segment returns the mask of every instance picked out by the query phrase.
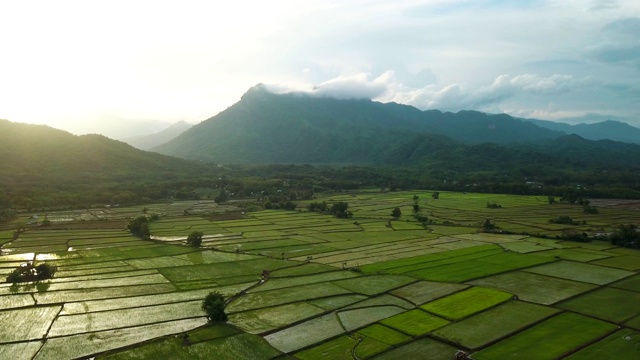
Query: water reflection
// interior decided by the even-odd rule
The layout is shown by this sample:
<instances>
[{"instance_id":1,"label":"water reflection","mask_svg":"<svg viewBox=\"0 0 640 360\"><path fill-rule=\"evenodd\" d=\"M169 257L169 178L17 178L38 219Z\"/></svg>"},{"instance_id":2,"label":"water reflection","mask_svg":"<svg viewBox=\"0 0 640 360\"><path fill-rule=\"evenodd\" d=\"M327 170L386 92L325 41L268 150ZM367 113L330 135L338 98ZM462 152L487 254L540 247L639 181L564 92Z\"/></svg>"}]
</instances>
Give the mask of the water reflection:
<instances>
[{"instance_id":1,"label":"water reflection","mask_svg":"<svg viewBox=\"0 0 640 360\"><path fill-rule=\"evenodd\" d=\"M56 260L61 258L60 256L54 253L40 253L36 255L36 260L42 261L45 260Z\"/></svg>"}]
</instances>

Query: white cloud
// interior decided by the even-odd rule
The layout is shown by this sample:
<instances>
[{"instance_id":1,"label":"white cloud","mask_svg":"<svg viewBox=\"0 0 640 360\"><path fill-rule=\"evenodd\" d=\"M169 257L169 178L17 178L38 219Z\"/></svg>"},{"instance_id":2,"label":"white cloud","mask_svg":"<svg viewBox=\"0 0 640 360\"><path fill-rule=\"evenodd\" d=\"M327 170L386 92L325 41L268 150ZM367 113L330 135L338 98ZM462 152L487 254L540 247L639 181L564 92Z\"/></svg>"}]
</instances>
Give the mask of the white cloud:
<instances>
[{"instance_id":1,"label":"white cloud","mask_svg":"<svg viewBox=\"0 0 640 360\"><path fill-rule=\"evenodd\" d=\"M352 75L342 75L332 79L323 82L315 86L302 84L266 84L267 89L271 92L280 94L285 93L304 93L312 96L325 97L330 97L340 99L373 99L384 95L389 89L390 84L394 81L394 71L388 71L373 79L369 80L370 74L364 73L359 73Z\"/></svg>"},{"instance_id":2,"label":"white cloud","mask_svg":"<svg viewBox=\"0 0 640 360\"><path fill-rule=\"evenodd\" d=\"M456 83L443 85L431 85L418 89L407 89L395 93L389 100L412 105L422 109L437 109L455 111L469 109L487 111L498 106L503 102L513 97L549 94L556 94L568 91L576 84L572 76L565 74L556 74L546 77L535 74L523 74L515 76L504 74L496 77L490 85L482 86L461 85Z\"/></svg>"}]
</instances>

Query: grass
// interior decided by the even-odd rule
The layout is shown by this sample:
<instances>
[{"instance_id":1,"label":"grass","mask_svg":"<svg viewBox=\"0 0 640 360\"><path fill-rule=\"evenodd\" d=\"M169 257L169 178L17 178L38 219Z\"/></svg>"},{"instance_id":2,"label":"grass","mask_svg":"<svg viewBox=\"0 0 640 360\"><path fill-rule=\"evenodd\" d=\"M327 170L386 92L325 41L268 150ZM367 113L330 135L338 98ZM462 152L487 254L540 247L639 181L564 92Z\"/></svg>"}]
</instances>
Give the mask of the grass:
<instances>
[{"instance_id":1,"label":"grass","mask_svg":"<svg viewBox=\"0 0 640 360\"><path fill-rule=\"evenodd\" d=\"M555 359L580 346L596 339L616 329L615 325L573 313L562 313L535 326L472 355L474 359L480 360L487 359Z\"/></svg>"},{"instance_id":2,"label":"grass","mask_svg":"<svg viewBox=\"0 0 640 360\"><path fill-rule=\"evenodd\" d=\"M492 289L478 287L474 287L434 301L421 306L422 309L451 320L458 320L513 298L512 294Z\"/></svg>"},{"instance_id":3,"label":"grass","mask_svg":"<svg viewBox=\"0 0 640 360\"><path fill-rule=\"evenodd\" d=\"M417 336L426 334L449 323L449 321L430 314L418 309L413 309L384 320L380 322L382 324L413 336Z\"/></svg>"}]
</instances>

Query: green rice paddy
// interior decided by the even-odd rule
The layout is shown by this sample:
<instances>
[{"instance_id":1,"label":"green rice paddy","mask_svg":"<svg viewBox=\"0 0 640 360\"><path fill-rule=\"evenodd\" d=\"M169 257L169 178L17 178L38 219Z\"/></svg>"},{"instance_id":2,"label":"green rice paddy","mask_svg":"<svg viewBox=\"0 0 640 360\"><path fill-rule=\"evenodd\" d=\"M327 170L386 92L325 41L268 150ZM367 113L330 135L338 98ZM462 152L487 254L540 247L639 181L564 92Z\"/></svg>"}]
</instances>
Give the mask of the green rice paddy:
<instances>
[{"instance_id":1,"label":"green rice paddy","mask_svg":"<svg viewBox=\"0 0 640 360\"><path fill-rule=\"evenodd\" d=\"M11 231L1 231L0 275L6 277L14 268L31 261L48 263L59 267L53 279L36 283L0 284L0 355L13 359L64 359L95 357L99 359L177 358L181 359L247 359L412 359L416 358L451 359L456 350L463 350L476 359L592 359L637 358L640 326L640 251L618 248L603 241L575 243L554 238L562 233L562 227L547 220L565 215L588 223L576 229L592 234L611 231L620 223L632 223L639 217L637 211L603 207L598 215L584 215L581 207L562 204L549 205L546 197L441 192L439 200L431 199L431 192L403 192L383 193L371 191L357 194L333 194L313 201L348 201L354 217L347 220L305 211L259 211L218 220L207 215L215 203L206 201L148 205L148 211L164 215L150 226L154 241L135 238L121 228L126 219L141 215L142 208L80 210L47 214L50 219L66 224L84 223L79 228L33 226L13 241ZM215 290L227 296L228 324L208 325L200 306L205 295ZM514 234L479 232L478 223L487 218ZM411 216L414 195L418 195L422 214L432 220L425 228ZM205 232L202 249L185 246L186 235L195 230ZM389 214L396 205L406 214L394 221ZM501 204L503 209L486 209L487 202Z\"/></svg>"}]
</instances>

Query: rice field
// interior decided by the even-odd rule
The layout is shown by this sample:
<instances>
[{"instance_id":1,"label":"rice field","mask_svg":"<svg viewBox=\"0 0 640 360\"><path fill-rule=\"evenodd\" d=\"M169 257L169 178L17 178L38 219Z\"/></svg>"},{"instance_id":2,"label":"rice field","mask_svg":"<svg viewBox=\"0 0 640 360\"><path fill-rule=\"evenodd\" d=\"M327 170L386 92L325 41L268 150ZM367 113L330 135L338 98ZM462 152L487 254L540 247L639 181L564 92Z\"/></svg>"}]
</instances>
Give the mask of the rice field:
<instances>
[{"instance_id":1,"label":"rice field","mask_svg":"<svg viewBox=\"0 0 640 360\"><path fill-rule=\"evenodd\" d=\"M632 210L600 208L600 214L584 214L581 207L562 204L549 205L546 197L441 192L437 201L424 191L383 193L372 191L353 194L331 194L313 201L347 201L354 218L342 219L303 210L306 201L299 202L298 211L261 211L243 214L236 205L219 205L209 201L146 205L147 211L160 215L160 220L151 223L152 240L140 240L124 230L128 220L141 214L143 207L78 210L46 214L55 226L33 226L13 240L11 231L1 232L0 275L6 277L14 269L30 261L58 266L54 279L34 283L0 284L0 353L3 358L21 359L78 358L130 359L149 358L208 359L213 354L222 359L383 359L412 358L449 359L460 349L478 359L540 358L603 359L617 350L625 358L638 358L637 340L640 329L640 251L618 248L605 242L575 243L555 238L564 228L548 219L565 215L587 223L571 228L589 233L607 233L621 223L633 223L639 216ZM209 325L200 306L205 295L215 290L227 297L228 324ZM478 224L486 218L513 234L479 232ZM411 216L414 194L419 196L420 213L431 220L425 227ZM201 249L186 246L185 239L193 231L205 233ZM395 221L389 214L394 207L400 207L404 215ZM488 209L486 203L500 203L502 209Z\"/></svg>"}]
</instances>

